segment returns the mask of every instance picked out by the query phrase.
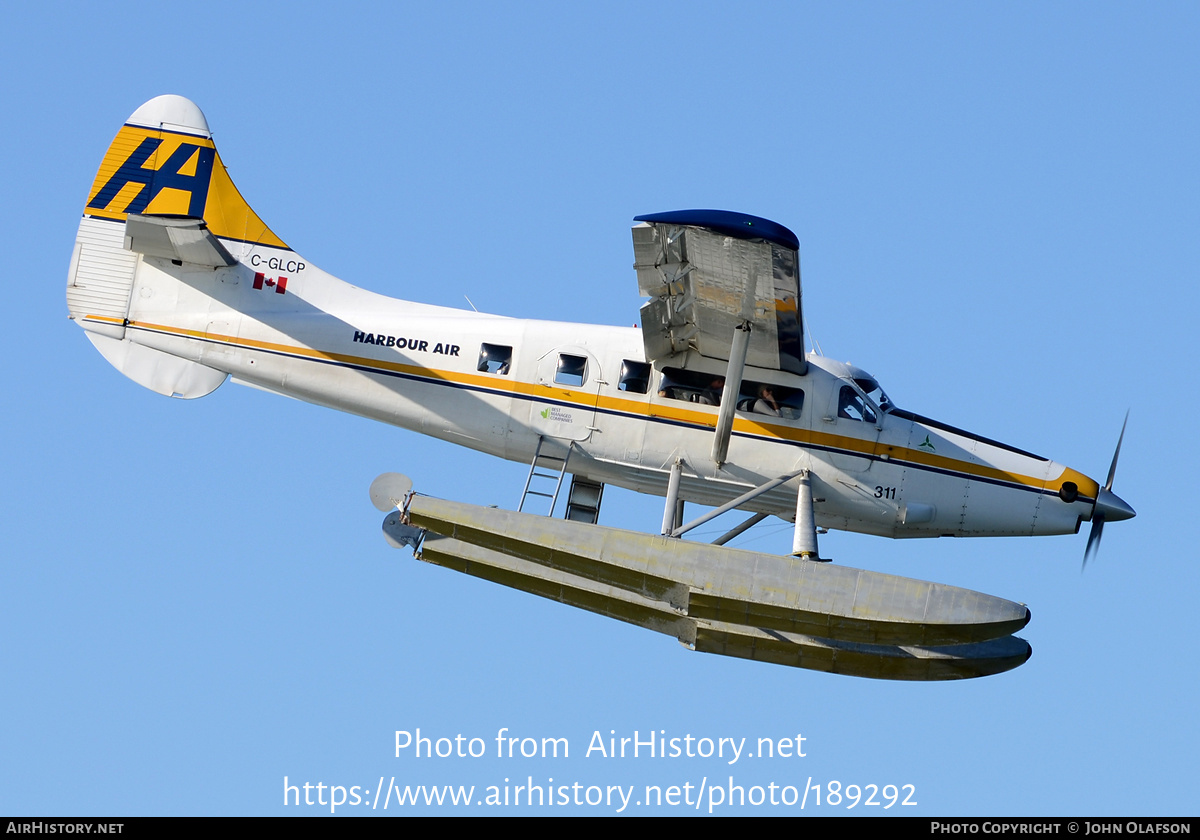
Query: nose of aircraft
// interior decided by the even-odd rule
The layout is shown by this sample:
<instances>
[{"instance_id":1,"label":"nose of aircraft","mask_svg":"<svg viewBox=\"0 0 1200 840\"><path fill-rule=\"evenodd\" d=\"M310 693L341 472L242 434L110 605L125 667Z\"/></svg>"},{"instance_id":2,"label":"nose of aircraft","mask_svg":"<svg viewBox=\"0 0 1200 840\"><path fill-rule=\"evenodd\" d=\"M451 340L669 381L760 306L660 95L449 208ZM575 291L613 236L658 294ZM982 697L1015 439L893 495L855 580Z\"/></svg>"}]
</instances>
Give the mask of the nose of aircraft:
<instances>
[{"instance_id":1,"label":"nose of aircraft","mask_svg":"<svg viewBox=\"0 0 1200 840\"><path fill-rule=\"evenodd\" d=\"M1100 488L1093 512L1093 520L1099 515L1105 521L1121 521L1133 518L1137 515L1132 507L1117 495L1107 488Z\"/></svg>"}]
</instances>

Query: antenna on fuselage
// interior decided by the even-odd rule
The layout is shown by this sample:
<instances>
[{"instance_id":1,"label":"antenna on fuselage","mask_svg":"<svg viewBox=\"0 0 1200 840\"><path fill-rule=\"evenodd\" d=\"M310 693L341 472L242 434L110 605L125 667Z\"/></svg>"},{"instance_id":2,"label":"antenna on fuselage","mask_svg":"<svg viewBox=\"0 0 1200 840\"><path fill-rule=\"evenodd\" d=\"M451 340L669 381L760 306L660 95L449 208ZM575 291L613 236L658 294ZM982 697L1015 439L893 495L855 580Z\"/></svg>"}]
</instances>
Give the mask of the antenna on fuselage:
<instances>
[{"instance_id":1,"label":"antenna on fuselage","mask_svg":"<svg viewBox=\"0 0 1200 840\"><path fill-rule=\"evenodd\" d=\"M810 343L812 347L818 356L823 356L823 353L818 342L815 337L808 324L806 316L803 316L804 324L804 334L809 337Z\"/></svg>"},{"instance_id":2,"label":"antenna on fuselage","mask_svg":"<svg viewBox=\"0 0 1200 840\"><path fill-rule=\"evenodd\" d=\"M475 307L473 303L468 296L464 293L464 297L473 310L478 313L479 310Z\"/></svg>"}]
</instances>

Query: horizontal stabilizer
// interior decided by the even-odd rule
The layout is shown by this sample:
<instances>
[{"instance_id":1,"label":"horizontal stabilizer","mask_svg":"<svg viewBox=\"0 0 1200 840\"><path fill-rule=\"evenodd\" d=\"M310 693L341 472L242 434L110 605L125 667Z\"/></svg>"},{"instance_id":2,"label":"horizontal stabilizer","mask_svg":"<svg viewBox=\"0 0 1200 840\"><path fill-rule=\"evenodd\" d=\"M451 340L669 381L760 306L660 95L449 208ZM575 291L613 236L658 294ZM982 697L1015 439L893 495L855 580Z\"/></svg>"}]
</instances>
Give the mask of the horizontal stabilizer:
<instances>
[{"instance_id":1,"label":"horizontal stabilizer","mask_svg":"<svg viewBox=\"0 0 1200 840\"><path fill-rule=\"evenodd\" d=\"M203 219L148 216L132 214L127 215L125 227L125 246L127 250L150 256L217 268L235 265L236 261L216 237L209 230Z\"/></svg>"}]
</instances>

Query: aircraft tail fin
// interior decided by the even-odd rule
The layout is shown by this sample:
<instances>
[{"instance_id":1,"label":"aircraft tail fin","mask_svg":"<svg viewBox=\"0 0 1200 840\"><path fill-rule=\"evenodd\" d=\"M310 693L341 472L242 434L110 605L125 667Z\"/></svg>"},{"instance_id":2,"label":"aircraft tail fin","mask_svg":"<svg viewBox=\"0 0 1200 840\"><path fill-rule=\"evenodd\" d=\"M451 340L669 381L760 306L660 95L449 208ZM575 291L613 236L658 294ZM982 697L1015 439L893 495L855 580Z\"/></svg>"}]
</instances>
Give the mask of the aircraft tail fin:
<instances>
[{"instance_id":1,"label":"aircraft tail fin","mask_svg":"<svg viewBox=\"0 0 1200 840\"><path fill-rule=\"evenodd\" d=\"M203 113L194 103L181 96L166 95L150 100L134 112L113 140L97 173L84 210L85 216L124 222L129 214L203 219L211 233L220 238L281 248L287 247L252 210L233 184L217 151Z\"/></svg>"},{"instance_id":2,"label":"aircraft tail fin","mask_svg":"<svg viewBox=\"0 0 1200 840\"><path fill-rule=\"evenodd\" d=\"M224 381L225 374L198 363L129 340L126 335L130 320L131 299L143 256L172 260L181 272L205 266L209 271L236 264L231 248L263 246L287 250L286 244L267 227L238 192L221 161L204 115L196 105L182 96L164 95L146 102L130 116L109 146L88 194L69 270L67 298L70 317L80 324L103 355L127 376L160 393L184 397L204 396Z\"/></svg>"}]
</instances>

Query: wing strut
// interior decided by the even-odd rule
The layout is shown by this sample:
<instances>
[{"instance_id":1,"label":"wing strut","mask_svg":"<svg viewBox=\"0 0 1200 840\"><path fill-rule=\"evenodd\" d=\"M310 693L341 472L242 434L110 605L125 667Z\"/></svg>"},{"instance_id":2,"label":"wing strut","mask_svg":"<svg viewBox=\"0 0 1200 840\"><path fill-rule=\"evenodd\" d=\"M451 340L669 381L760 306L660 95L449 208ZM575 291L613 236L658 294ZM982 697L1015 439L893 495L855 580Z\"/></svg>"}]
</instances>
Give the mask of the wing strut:
<instances>
[{"instance_id":1,"label":"wing strut","mask_svg":"<svg viewBox=\"0 0 1200 840\"><path fill-rule=\"evenodd\" d=\"M735 409L739 398L744 368L752 327L750 322L746 321L735 328L730 353L712 450L712 458L719 467L726 461Z\"/></svg>"}]
</instances>

